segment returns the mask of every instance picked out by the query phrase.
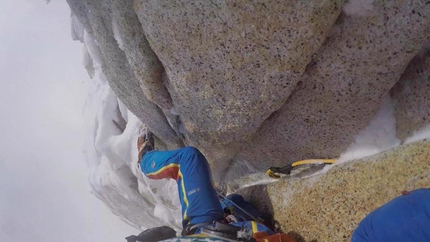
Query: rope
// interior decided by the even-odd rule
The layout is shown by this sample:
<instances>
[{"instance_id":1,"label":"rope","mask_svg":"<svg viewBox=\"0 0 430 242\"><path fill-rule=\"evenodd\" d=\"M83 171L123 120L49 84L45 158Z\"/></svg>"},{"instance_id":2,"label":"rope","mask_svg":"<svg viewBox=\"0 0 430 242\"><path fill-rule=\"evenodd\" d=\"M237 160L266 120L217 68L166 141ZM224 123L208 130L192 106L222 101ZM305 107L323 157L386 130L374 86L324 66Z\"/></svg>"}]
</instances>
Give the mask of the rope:
<instances>
[{"instance_id":1,"label":"rope","mask_svg":"<svg viewBox=\"0 0 430 242\"><path fill-rule=\"evenodd\" d=\"M243 212L254 220L260 223L263 223L262 219L258 218L257 218L238 205L231 200L227 198L221 194L217 192L220 197L228 201L234 205L234 206L238 208Z\"/></svg>"}]
</instances>

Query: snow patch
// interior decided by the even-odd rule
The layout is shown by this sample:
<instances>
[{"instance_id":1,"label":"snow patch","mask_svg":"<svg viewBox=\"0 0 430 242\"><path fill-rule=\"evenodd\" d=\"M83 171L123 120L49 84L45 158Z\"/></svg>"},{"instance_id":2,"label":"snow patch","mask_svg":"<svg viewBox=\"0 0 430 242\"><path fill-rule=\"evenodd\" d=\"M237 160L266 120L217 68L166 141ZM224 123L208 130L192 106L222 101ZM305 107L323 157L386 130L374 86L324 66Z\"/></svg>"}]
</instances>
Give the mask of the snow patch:
<instances>
[{"instance_id":1,"label":"snow patch","mask_svg":"<svg viewBox=\"0 0 430 242\"><path fill-rule=\"evenodd\" d=\"M102 65L103 65L103 61L101 53L99 46L92 36L86 31L84 31L84 40L87 50L93 61L93 65L95 69L101 69Z\"/></svg>"},{"instance_id":2,"label":"snow patch","mask_svg":"<svg viewBox=\"0 0 430 242\"><path fill-rule=\"evenodd\" d=\"M117 22L114 18L112 21L112 27L114 35L114 37L118 44L120 49L124 51L124 46L123 35L121 33L120 28Z\"/></svg>"},{"instance_id":3,"label":"snow patch","mask_svg":"<svg viewBox=\"0 0 430 242\"><path fill-rule=\"evenodd\" d=\"M131 111L128 111L128 110L124 104L119 100L118 99L119 109L121 114L123 118L127 123L128 121L128 113Z\"/></svg>"},{"instance_id":4,"label":"snow patch","mask_svg":"<svg viewBox=\"0 0 430 242\"><path fill-rule=\"evenodd\" d=\"M83 48L83 58L82 63L87 71L88 74L91 79L93 79L95 75L95 71L93 63L93 60L88 51L86 45L84 45Z\"/></svg>"},{"instance_id":5,"label":"snow patch","mask_svg":"<svg viewBox=\"0 0 430 242\"><path fill-rule=\"evenodd\" d=\"M388 93L382 98L381 106L378 112L365 128L356 136L354 141L340 156L338 160L335 164L325 166L323 170L317 173L322 174L326 172L336 165L344 163L348 161L359 159L376 154L397 146L402 142L396 137L396 122L394 114L394 103Z\"/></svg>"},{"instance_id":6,"label":"snow patch","mask_svg":"<svg viewBox=\"0 0 430 242\"><path fill-rule=\"evenodd\" d=\"M405 140L404 144L408 144L419 141L424 140L430 140L430 124L422 129L414 132L413 135Z\"/></svg>"},{"instance_id":7,"label":"snow patch","mask_svg":"<svg viewBox=\"0 0 430 242\"><path fill-rule=\"evenodd\" d=\"M344 5L343 10L346 15L355 16L365 16L372 15L374 12L374 0L350 0Z\"/></svg>"},{"instance_id":8,"label":"snow patch","mask_svg":"<svg viewBox=\"0 0 430 242\"><path fill-rule=\"evenodd\" d=\"M249 187L261 185L267 185L278 181L278 179L267 177L267 174L263 173L256 173L251 176L246 177L249 179L251 177L255 177L253 182L248 181L248 182L243 184L239 184L236 191L233 192Z\"/></svg>"}]
</instances>

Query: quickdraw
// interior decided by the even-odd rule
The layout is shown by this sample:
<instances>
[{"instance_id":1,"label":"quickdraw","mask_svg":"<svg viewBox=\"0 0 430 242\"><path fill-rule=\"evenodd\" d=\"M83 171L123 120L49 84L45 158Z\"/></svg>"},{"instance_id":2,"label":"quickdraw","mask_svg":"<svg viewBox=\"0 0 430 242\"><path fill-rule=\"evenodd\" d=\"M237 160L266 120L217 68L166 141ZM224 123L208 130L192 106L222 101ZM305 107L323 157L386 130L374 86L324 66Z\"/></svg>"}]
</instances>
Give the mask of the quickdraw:
<instances>
[{"instance_id":1,"label":"quickdraw","mask_svg":"<svg viewBox=\"0 0 430 242\"><path fill-rule=\"evenodd\" d=\"M329 165L334 163L338 160L334 159L306 159L308 160L303 160L297 161L289 165L282 167L270 167L266 172L267 175L272 178L278 179L282 176L280 174L290 175L291 171L296 167L301 165L312 164L329 164Z\"/></svg>"}]
</instances>

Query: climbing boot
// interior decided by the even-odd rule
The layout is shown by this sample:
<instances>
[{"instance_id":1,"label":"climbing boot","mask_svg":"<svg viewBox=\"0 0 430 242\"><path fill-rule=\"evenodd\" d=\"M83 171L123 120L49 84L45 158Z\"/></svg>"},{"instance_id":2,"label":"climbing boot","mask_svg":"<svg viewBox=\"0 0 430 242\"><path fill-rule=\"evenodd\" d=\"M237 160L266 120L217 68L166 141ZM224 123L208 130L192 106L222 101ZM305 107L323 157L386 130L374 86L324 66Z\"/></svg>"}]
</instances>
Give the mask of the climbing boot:
<instances>
[{"instance_id":1,"label":"climbing boot","mask_svg":"<svg viewBox=\"0 0 430 242\"><path fill-rule=\"evenodd\" d=\"M137 142L138 155L138 159L137 163L141 164L140 163L141 161L143 156L149 151L154 150L154 138L152 133L146 126L142 126L140 130L140 133Z\"/></svg>"}]
</instances>

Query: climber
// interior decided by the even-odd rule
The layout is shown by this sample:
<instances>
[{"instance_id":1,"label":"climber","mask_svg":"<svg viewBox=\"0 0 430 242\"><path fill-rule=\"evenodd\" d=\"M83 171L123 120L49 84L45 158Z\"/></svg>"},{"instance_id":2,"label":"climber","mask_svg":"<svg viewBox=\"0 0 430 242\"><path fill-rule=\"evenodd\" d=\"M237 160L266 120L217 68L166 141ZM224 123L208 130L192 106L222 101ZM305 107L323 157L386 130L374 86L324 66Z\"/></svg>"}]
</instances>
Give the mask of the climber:
<instances>
[{"instance_id":1,"label":"climber","mask_svg":"<svg viewBox=\"0 0 430 242\"><path fill-rule=\"evenodd\" d=\"M366 216L360 223L354 232L351 239L352 242L377 241L388 241L392 242L399 241L430 241L430 189L418 189L411 192L404 191L401 196L395 198L386 204L378 208Z\"/></svg>"},{"instance_id":2,"label":"climber","mask_svg":"<svg viewBox=\"0 0 430 242\"><path fill-rule=\"evenodd\" d=\"M187 147L169 151L160 151L154 150L154 141L152 133L147 130L138 139L138 165L141 171L149 178L154 179L173 178L178 184L179 197L182 209L182 225L183 227L182 236L188 236L196 234L205 234L210 237L227 238L231 240L237 239L236 235L240 233L243 237L241 241L280 241L293 242L294 240L288 235L274 232L266 226L253 220L258 220L259 214L257 210L249 203L244 200L240 195L234 194L226 197L217 194L212 181L210 168L206 159L202 153L197 149L193 147ZM248 211L239 211L244 208Z\"/></svg>"}]
</instances>

